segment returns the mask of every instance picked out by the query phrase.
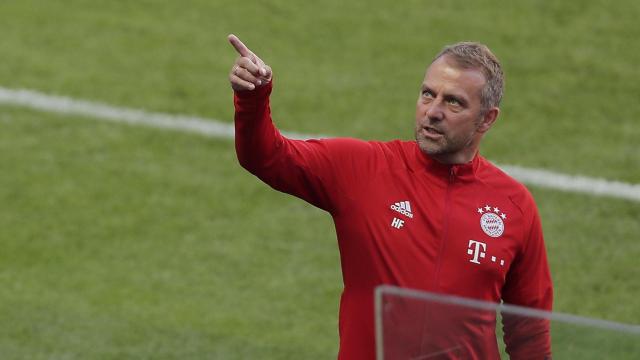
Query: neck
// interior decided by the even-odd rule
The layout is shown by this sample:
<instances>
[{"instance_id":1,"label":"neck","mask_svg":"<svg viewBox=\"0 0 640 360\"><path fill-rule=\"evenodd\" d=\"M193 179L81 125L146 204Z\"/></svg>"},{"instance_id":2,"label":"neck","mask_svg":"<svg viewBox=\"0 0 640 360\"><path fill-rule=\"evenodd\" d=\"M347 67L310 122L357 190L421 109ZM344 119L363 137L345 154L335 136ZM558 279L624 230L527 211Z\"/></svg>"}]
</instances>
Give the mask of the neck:
<instances>
[{"instance_id":1,"label":"neck","mask_svg":"<svg viewBox=\"0 0 640 360\"><path fill-rule=\"evenodd\" d=\"M430 155L433 159L443 164L450 165L461 164L465 164L471 162L478 152L480 143L482 136L477 133L471 137L465 146L458 150L454 152L437 154Z\"/></svg>"},{"instance_id":2,"label":"neck","mask_svg":"<svg viewBox=\"0 0 640 360\"><path fill-rule=\"evenodd\" d=\"M465 164L471 162L477 153L477 149L472 152L463 154L459 153L451 154L434 154L429 156L440 163L448 165Z\"/></svg>"}]
</instances>

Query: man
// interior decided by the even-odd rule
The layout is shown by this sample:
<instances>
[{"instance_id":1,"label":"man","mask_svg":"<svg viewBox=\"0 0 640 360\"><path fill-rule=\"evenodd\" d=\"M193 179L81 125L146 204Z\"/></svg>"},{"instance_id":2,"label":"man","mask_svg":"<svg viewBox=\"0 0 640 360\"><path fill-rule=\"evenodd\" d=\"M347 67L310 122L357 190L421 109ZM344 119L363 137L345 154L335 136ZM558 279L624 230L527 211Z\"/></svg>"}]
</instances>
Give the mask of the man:
<instances>
[{"instance_id":1,"label":"man","mask_svg":"<svg viewBox=\"0 0 640 360\"><path fill-rule=\"evenodd\" d=\"M476 43L461 43L446 47L433 61L426 71L416 106L415 141L368 142L345 138L301 141L284 138L271 122L269 98L272 88L272 70L233 34L228 40L240 54L228 76L234 93L237 156L242 166L277 190L292 194L330 213L335 223L341 259L344 287L340 305L339 323L340 343L339 359L375 359L373 295L375 286L386 284L550 310L552 303L552 286L538 213L532 197L525 187L505 174L477 153L481 139L497 120L503 89L503 76L500 64L486 46ZM504 326L507 349L512 359L542 359L550 356L549 322L506 319ZM469 331L475 338L458 357L482 359L499 358L495 336L495 319L489 319L490 329L471 324Z\"/></svg>"}]
</instances>

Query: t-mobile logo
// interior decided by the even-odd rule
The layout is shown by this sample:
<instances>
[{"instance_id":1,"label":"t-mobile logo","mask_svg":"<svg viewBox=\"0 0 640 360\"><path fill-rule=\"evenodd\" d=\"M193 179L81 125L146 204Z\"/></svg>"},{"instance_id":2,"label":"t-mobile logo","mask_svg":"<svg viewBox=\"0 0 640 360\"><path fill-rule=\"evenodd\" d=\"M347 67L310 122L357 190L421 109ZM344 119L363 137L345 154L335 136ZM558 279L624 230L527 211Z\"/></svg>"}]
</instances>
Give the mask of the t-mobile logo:
<instances>
[{"instance_id":1,"label":"t-mobile logo","mask_svg":"<svg viewBox=\"0 0 640 360\"><path fill-rule=\"evenodd\" d=\"M394 217L392 221L391 226L397 229L399 229L403 227L404 223L404 221L400 219Z\"/></svg>"},{"instance_id":2,"label":"t-mobile logo","mask_svg":"<svg viewBox=\"0 0 640 360\"><path fill-rule=\"evenodd\" d=\"M476 264L480 264L479 259L480 258L485 258L486 252L486 244L475 240L469 240L468 249L467 253L473 256L473 258L469 261Z\"/></svg>"}]
</instances>

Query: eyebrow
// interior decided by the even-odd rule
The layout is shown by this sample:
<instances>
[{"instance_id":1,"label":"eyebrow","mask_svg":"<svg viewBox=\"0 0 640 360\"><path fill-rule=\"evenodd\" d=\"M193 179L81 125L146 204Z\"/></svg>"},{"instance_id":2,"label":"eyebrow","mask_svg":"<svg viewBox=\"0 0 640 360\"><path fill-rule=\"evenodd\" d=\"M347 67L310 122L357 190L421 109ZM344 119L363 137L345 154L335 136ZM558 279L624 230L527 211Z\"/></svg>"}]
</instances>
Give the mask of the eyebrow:
<instances>
[{"instance_id":1,"label":"eyebrow","mask_svg":"<svg viewBox=\"0 0 640 360\"><path fill-rule=\"evenodd\" d=\"M465 106L468 105L469 101L464 97L460 95L449 93L444 93L443 96L445 100L455 100L461 104ZM421 86L421 91L424 92L424 91L428 91L434 95L438 95L436 94L438 93L431 88L426 84L424 82Z\"/></svg>"}]
</instances>

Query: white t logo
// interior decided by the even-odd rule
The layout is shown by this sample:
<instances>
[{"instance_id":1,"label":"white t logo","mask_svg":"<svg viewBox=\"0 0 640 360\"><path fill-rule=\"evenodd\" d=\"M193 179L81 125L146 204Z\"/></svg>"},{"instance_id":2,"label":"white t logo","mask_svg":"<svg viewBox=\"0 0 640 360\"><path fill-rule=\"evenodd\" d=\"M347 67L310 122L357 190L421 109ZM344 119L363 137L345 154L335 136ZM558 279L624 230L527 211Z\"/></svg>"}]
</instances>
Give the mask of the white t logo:
<instances>
[{"instance_id":1,"label":"white t logo","mask_svg":"<svg viewBox=\"0 0 640 360\"><path fill-rule=\"evenodd\" d=\"M479 258L485 258L486 253L486 244L475 240L469 240L468 249L467 253L470 255L473 255L473 258L469 261L480 265Z\"/></svg>"}]
</instances>

